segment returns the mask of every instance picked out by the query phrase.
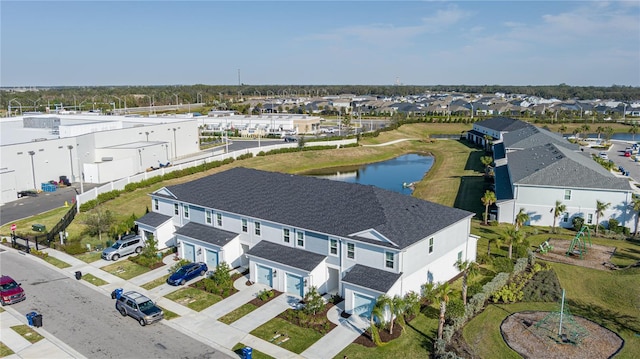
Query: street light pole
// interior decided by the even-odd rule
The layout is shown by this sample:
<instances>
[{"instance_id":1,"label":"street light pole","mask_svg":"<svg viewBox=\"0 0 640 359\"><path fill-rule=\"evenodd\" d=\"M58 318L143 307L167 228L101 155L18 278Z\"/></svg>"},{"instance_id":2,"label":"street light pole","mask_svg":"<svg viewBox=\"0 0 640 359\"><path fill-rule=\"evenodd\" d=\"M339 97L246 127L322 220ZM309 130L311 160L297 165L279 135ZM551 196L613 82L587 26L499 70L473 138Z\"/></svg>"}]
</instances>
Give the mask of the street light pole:
<instances>
[{"instance_id":1,"label":"street light pole","mask_svg":"<svg viewBox=\"0 0 640 359\"><path fill-rule=\"evenodd\" d=\"M71 178L73 182L75 182L75 178L73 168L72 151L73 147L74 148L72 145L68 145L67 147L69 150L70 162L71 174Z\"/></svg>"},{"instance_id":2,"label":"street light pole","mask_svg":"<svg viewBox=\"0 0 640 359\"><path fill-rule=\"evenodd\" d=\"M35 152L33 151L28 151L29 156L30 154L31 160L32 174L34 189L36 189L37 190L35 177L35 173L34 158Z\"/></svg>"}]
</instances>

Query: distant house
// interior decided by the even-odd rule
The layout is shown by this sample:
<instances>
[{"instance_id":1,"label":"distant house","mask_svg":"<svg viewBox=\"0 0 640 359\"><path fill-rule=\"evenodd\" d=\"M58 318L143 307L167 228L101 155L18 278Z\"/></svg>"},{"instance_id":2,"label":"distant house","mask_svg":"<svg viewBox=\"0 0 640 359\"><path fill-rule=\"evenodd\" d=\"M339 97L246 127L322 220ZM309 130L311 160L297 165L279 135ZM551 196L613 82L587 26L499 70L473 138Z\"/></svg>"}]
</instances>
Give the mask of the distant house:
<instances>
[{"instance_id":1,"label":"distant house","mask_svg":"<svg viewBox=\"0 0 640 359\"><path fill-rule=\"evenodd\" d=\"M492 141L502 140L503 133L504 134L524 127L528 125L524 122L510 118L504 117L495 117L474 123L472 130L467 132L467 140L478 145L486 147L489 145L485 136L489 137L491 142Z\"/></svg>"},{"instance_id":2,"label":"distant house","mask_svg":"<svg viewBox=\"0 0 640 359\"><path fill-rule=\"evenodd\" d=\"M528 214L532 225L553 226L555 202L559 201L566 206L566 210L556 221L556 226L572 228L573 217L583 217L585 225L605 224L610 219L616 219L620 225L631 229L635 221L635 214L631 207L633 199L633 190L627 178L617 177L580 150L578 145L570 143L558 134L522 122L523 127L503 134L503 139L496 141L493 147L495 166L496 219L500 222L514 223L516 215L522 207ZM600 218L600 223L596 223L596 201L611 204Z\"/></svg>"},{"instance_id":3,"label":"distant house","mask_svg":"<svg viewBox=\"0 0 640 359\"><path fill-rule=\"evenodd\" d=\"M153 236L164 245L177 245L179 257L194 261L204 261L211 268L224 261L234 267L249 268L251 281L265 284L278 290L302 297L313 285L322 293L337 293L344 298L347 313L368 315L377 297L383 294L402 295L410 291L420 292L423 283L448 281L459 274L454 264L457 260L476 260L477 237L470 234L472 213L374 187L315 178L241 168L235 168L183 184L161 188L151 194L152 211L137 221L143 237Z\"/></svg>"}]
</instances>

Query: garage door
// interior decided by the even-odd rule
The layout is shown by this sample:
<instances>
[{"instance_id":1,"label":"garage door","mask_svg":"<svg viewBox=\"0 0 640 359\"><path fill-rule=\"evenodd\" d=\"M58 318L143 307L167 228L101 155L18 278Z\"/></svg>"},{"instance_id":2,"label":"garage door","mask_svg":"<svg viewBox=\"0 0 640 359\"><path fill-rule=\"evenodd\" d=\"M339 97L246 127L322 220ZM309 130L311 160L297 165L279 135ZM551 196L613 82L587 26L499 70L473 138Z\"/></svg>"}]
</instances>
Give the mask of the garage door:
<instances>
[{"instance_id":1,"label":"garage door","mask_svg":"<svg viewBox=\"0 0 640 359\"><path fill-rule=\"evenodd\" d=\"M297 295L301 297L305 296L304 295L303 290L303 278L298 276L297 276L287 273L286 278L286 292L289 293Z\"/></svg>"},{"instance_id":2,"label":"garage door","mask_svg":"<svg viewBox=\"0 0 640 359\"><path fill-rule=\"evenodd\" d=\"M211 250L207 249L206 252L206 263L210 271L211 270L215 270L219 262L218 261L218 252Z\"/></svg>"},{"instance_id":3,"label":"garage door","mask_svg":"<svg viewBox=\"0 0 640 359\"><path fill-rule=\"evenodd\" d=\"M257 276L256 280L258 284L259 283L267 285L267 286L272 287L272 269L270 268L259 265L257 265Z\"/></svg>"},{"instance_id":4,"label":"garage door","mask_svg":"<svg viewBox=\"0 0 640 359\"><path fill-rule=\"evenodd\" d=\"M376 302L376 299L371 297L366 296L354 293L354 306L353 313L362 317L370 317L371 311Z\"/></svg>"},{"instance_id":5,"label":"garage door","mask_svg":"<svg viewBox=\"0 0 640 359\"><path fill-rule=\"evenodd\" d=\"M188 260L192 262L195 262L195 246L191 244L185 243L183 243L184 252L183 257L183 258Z\"/></svg>"}]
</instances>

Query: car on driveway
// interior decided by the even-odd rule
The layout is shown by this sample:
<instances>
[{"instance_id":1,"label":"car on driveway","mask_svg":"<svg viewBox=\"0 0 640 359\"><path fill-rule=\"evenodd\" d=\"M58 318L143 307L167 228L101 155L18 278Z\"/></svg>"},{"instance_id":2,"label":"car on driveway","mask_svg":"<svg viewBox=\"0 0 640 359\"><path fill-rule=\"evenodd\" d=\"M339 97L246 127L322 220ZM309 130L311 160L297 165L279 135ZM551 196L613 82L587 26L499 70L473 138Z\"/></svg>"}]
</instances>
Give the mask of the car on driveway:
<instances>
[{"instance_id":1,"label":"car on driveway","mask_svg":"<svg viewBox=\"0 0 640 359\"><path fill-rule=\"evenodd\" d=\"M155 303L150 299L142 294L135 291L130 291L121 295L116 301L115 307L122 316L130 316L137 320L141 326L152 324L163 319L164 315L162 309L155 305Z\"/></svg>"},{"instance_id":2,"label":"car on driveway","mask_svg":"<svg viewBox=\"0 0 640 359\"><path fill-rule=\"evenodd\" d=\"M203 276L207 273L208 269L206 263L200 262L186 264L181 267L167 278L167 283L174 286L183 285L188 281L198 276Z\"/></svg>"},{"instance_id":3,"label":"car on driveway","mask_svg":"<svg viewBox=\"0 0 640 359\"><path fill-rule=\"evenodd\" d=\"M0 278L0 302L2 306L19 302L25 300L26 296L24 291L21 287L21 284L18 283L9 276L3 275Z\"/></svg>"},{"instance_id":4,"label":"car on driveway","mask_svg":"<svg viewBox=\"0 0 640 359\"><path fill-rule=\"evenodd\" d=\"M111 246L103 250L101 256L102 259L115 261L121 257L127 255L134 253L139 253L143 250L144 243L142 239L139 235L131 235L122 238L117 241Z\"/></svg>"}]
</instances>

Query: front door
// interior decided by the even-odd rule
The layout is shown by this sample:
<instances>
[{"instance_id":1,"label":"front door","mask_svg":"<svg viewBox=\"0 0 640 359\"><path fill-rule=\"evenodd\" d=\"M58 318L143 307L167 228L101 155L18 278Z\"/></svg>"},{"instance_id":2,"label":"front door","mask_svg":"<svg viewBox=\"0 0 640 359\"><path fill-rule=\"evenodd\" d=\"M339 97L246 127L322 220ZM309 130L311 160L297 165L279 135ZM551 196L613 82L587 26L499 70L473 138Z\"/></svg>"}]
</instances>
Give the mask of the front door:
<instances>
[{"instance_id":1,"label":"front door","mask_svg":"<svg viewBox=\"0 0 640 359\"><path fill-rule=\"evenodd\" d=\"M184 253L183 254L183 258L188 260L192 262L195 262L195 246L191 244L185 243L183 242Z\"/></svg>"},{"instance_id":2,"label":"front door","mask_svg":"<svg viewBox=\"0 0 640 359\"><path fill-rule=\"evenodd\" d=\"M257 283L265 284L266 285L270 287L272 287L272 269L270 268L259 265L257 265L257 275L256 279Z\"/></svg>"},{"instance_id":3,"label":"front door","mask_svg":"<svg viewBox=\"0 0 640 359\"><path fill-rule=\"evenodd\" d=\"M206 251L206 263L208 267L211 271L215 270L219 262L218 261L218 252L208 249Z\"/></svg>"},{"instance_id":4,"label":"front door","mask_svg":"<svg viewBox=\"0 0 640 359\"><path fill-rule=\"evenodd\" d=\"M304 290L303 283L303 278L298 276L297 276L287 273L286 278L286 292L289 293L297 295L301 297L305 296L304 295L303 288Z\"/></svg>"}]
</instances>

